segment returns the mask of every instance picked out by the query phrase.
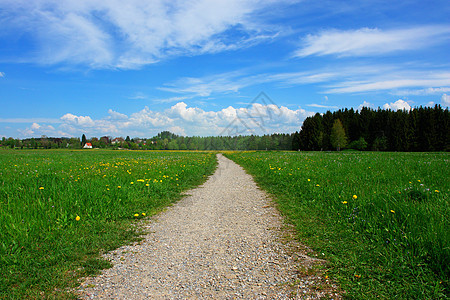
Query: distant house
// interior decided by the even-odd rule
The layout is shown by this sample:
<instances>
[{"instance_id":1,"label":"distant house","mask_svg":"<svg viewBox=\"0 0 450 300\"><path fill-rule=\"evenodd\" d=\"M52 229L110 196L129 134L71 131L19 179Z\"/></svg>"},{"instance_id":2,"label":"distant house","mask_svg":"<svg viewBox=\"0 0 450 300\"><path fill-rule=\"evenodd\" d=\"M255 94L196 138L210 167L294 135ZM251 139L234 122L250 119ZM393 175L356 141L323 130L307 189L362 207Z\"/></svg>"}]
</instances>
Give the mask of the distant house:
<instances>
[{"instance_id":1,"label":"distant house","mask_svg":"<svg viewBox=\"0 0 450 300\"><path fill-rule=\"evenodd\" d=\"M91 143L86 143L83 147L83 148L88 149L92 149L93 148Z\"/></svg>"},{"instance_id":2,"label":"distant house","mask_svg":"<svg viewBox=\"0 0 450 300\"><path fill-rule=\"evenodd\" d=\"M124 139L120 137L116 138L114 138L111 143L114 144L120 143L124 142Z\"/></svg>"}]
</instances>

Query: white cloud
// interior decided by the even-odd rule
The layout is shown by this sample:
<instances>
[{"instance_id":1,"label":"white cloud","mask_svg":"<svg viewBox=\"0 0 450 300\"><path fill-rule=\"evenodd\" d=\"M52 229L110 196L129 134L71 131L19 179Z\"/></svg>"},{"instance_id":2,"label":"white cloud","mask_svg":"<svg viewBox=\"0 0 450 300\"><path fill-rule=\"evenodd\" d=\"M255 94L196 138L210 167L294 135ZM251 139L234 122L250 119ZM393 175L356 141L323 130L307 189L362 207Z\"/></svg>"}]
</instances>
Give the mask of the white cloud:
<instances>
[{"instance_id":1,"label":"white cloud","mask_svg":"<svg viewBox=\"0 0 450 300\"><path fill-rule=\"evenodd\" d=\"M24 138L27 137L34 137L43 135L52 136L65 136L65 133L61 131L57 131L52 125L45 124L41 125L37 123L33 123L30 127L27 127L23 129L18 129L18 131Z\"/></svg>"},{"instance_id":2,"label":"white cloud","mask_svg":"<svg viewBox=\"0 0 450 300\"><path fill-rule=\"evenodd\" d=\"M127 120L128 118L128 116L124 114L114 111L111 109L108 110L109 117L107 118L114 120Z\"/></svg>"},{"instance_id":3,"label":"white cloud","mask_svg":"<svg viewBox=\"0 0 450 300\"><path fill-rule=\"evenodd\" d=\"M184 129L179 126L174 126L169 128L169 131L175 134L182 136L186 136L186 133Z\"/></svg>"},{"instance_id":4,"label":"white cloud","mask_svg":"<svg viewBox=\"0 0 450 300\"><path fill-rule=\"evenodd\" d=\"M450 96L446 94L443 94L441 98L441 103L443 107L450 107Z\"/></svg>"},{"instance_id":5,"label":"white cloud","mask_svg":"<svg viewBox=\"0 0 450 300\"><path fill-rule=\"evenodd\" d=\"M6 76L7 75L3 72L0 72L0 78L2 78Z\"/></svg>"},{"instance_id":6,"label":"white cloud","mask_svg":"<svg viewBox=\"0 0 450 300\"><path fill-rule=\"evenodd\" d=\"M294 55L299 57L303 57L313 55L326 55L353 56L366 56L377 55L400 51L409 51L429 47L449 39L450 29L446 26L424 26L415 28L401 29L382 30L375 28L364 28L344 31L340 30L329 30L321 32L316 35L308 35L303 40L304 47L297 51Z\"/></svg>"},{"instance_id":7,"label":"white cloud","mask_svg":"<svg viewBox=\"0 0 450 300\"><path fill-rule=\"evenodd\" d=\"M0 24L5 33L13 34L19 32L33 37L36 48L32 52L38 52L37 62L47 64L64 63L88 65L92 68L137 68L174 55L192 55L230 50L246 47L276 37L281 28L264 26L259 16L260 12L280 3L269 0L251 0L247 1L231 0L171 1L167 0L153 1L129 0L124 2L118 0L104 1L98 0L60 1L46 0L36 1L18 0L16 1L4 1L0 5L6 18Z\"/></svg>"},{"instance_id":8,"label":"white cloud","mask_svg":"<svg viewBox=\"0 0 450 300\"><path fill-rule=\"evenodd\" d=\"M383 105L383 109L390 109L394 111L401 110L410 110L411 108L411 106L405 101L401 99L400 99L395 102L391 103L387 103Z\"/></svg>"},{"instance_id":9,"label":"white cloud","mask_svg":"<svg viewBox=\"0 0 450 300\"><path fill-rule=\"evenodd\" d=\"M369 108L373 108L373 104L370 103L366 101L363 102L363 103L358 106L357 110L362 111L360 110L364 107Z\"/></svg>"},{"instance_id":10,"label":"white cloud","mask_svg":"<svg viewBox=\"0 0 450 300\"><path fill-rule=\"evenodd\" d=\"M61 120L69 124L73 125L77 125L83 127L93 127L95 124L93 120L88 116L77 116L70 113L67 113L61 117Z\"/></svg>"},{"instance_id":11,"label":"white cloud","mask_svg":"<svg viewBox=\"0 0 450 300\"><path fill-rule=\"evenodd\" d=\"M94 119L89 116L79 116L69 113L63 115L60 119L60 123L56 127L49 124L33 122L29 127L23 128L18 131L23 137L46 135L51 136L80 136L84 134L98 137L106 135L115 136L128 136L151 137L162 131L167 130L182 135L188 136L233 135L238 134L245 135L252 134L291 133L299 130L305 118L315 113L300 108L292 109L282 106L271 104L254 103L245 107L236 107L230 106L216 110L204 110L198 107L191 107L182 101L163 111L153 111L147 107L128 116L110 109L107 116L101 119Z\"/></svg>"}]
</instances>

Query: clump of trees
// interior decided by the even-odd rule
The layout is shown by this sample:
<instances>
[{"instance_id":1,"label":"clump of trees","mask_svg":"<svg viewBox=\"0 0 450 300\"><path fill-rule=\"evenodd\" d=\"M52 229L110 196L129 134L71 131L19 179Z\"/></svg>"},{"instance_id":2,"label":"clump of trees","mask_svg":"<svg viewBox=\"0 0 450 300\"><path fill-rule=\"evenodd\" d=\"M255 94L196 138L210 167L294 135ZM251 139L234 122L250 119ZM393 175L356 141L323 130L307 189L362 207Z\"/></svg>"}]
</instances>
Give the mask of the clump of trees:
<instances>
[{"instance_id":1,"label":"clump of trees","mask_svg":"<svg viewBox=\"0 0 450 300\"><path fill-rule=\"evenodd\" d=\"M409 110L400 110L396 111L380 109L375 110L365 107L358 111L351 109L343 109L333 112L328 111L324 114L317 114L305 120L295 142L294 148L305 150L338 150L344 148L363 150L386 151L450 151L450 113L448 108L444 110L439 104L433 107L421 107Z\"/></svg>"}]
</instances>

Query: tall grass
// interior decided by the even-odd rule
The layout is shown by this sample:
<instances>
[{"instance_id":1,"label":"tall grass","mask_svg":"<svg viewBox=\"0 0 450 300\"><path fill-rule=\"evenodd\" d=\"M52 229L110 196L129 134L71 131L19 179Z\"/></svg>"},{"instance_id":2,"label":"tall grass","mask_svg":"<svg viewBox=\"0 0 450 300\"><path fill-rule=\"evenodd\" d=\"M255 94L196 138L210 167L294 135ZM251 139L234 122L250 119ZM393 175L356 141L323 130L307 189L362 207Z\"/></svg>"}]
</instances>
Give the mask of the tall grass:
<instances>
[{"instance_id":1,"label":"tall grass","mask_svg":"<svg viewBox=\"0 0 450 300\"><path fill-rule=\"evenodd\" d=\"M68 286L73 286L77 277L88 275L109 264L97 258L101 251L108 251L134 239L139 234L129 226L133 221L150 215L178 199L181 192L203 182L207 176L213 172L216 162L215 155L208 153L116 151L36 151L0 151L0 299L49 298L66 298L71 296L65 292Z\"/></svg>"},{"instance_id":2,"label":"tall grass","mask_svg":"<svg viewBox=\"0 0 450 300\"><path fill-rule=\"evenodd\" d=\"M428 299L445 298L449 296L450 253L450 207L448 198L450 183L449 153L298 153L288 152L245 152L226 154L253 175L261 187L272 193L277 200L280 208L297 227L300 240L315 249L332 264L326 275L342 284L348 298L355 299L392 298L409 299Z\"/></svg>"}]
</instances>

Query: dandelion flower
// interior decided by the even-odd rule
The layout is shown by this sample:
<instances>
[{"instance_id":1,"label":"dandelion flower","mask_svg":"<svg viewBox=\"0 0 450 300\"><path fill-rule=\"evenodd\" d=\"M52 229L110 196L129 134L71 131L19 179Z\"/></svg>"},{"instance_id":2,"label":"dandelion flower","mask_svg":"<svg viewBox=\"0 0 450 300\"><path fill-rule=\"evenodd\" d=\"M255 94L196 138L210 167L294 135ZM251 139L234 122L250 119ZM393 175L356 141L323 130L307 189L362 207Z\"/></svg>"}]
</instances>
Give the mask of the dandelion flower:
<instances>
[{"instance_id":1,"label":"dandelion flower","mask_svg":"<svg viewBox=\"0 0 450 300\"><path fill-rule=\"evenodd\" d=\"M138 217L140 215L137 213L133 215L136 217Z\"/></svg>"},{"instance_id":2,"label":"dandelion flower","mask_svg":"<svg viewBox=\"0 0 450 300\"><path fill-rule=\"evenodd\" d=\"M353 275L357 278L361 278L361 275L354 274L356 275Z\"/></svg>"},{"instance_id":3,"label":"dandelion flower","mask_svg":"<svg viewBox=\"0 0 450 300\"><path fill-rule=\"evenodd\" d=\"M439 193L439 190L435 190L436 193Z\"/></svg>"},{"instance_id":4,"label":"dandelion flower","mask_svg":"<svg viewBox=\"0 0 450 300\"><path fill-rule=\"evenodd\" d=\"M395 211L394 210L390 210L391 213L395 213Z\"/></svg>"},{"instance_id":5,"label":"dandelion flower","mask_svg":"<svg viewBox=\"0 0 450 300\"><path fill-rule=\"evenodd\" d=\"M43 187L39 187L39 190L43 190L45 188Z\"/></svg>"},{"instance_id":6,"label":"dandelion flower","mask_svg":"<svg viewBox=\"0 0 450 300\"><path fill-rule=\"evenodd\" d=\"M80 221L81 217L80 219L80 216L77 215L75 219L76 221Z\"/></svg>"},{"instance_id":7,"label":"dandelion flower","mask_svg":"<svg viewBox=\"0 0 450 300\"><path fill-rule=\"evenodd\" d=\"M353 195L352 197L353 199L357 199L357 195Z\"/></svg>"},{"instance_id":8,"label":"dandelion flower","mask_svg":"<svg viewBox=\"0 0 450 300\"><path fill-rule=\"evenodd\" d=\"M310 182L310 179L306 180L309 182Z\"/></svg>"},{"instance_id":9,"label":"dandelion flower","mask_svg":"<svg viewBox=\"0 0 450 300\"><path fill-rule=\"evenodd\" d=\"M120 186L116 187L120 189L122 187Z\"/></svg>"},{"instance_id":10,"label":"dandelion flower","mask_svg":"<svg viewBox=\"0 0 450 300\"><path fill-rule=\"evenodd\" d=\"M142 215L145 216L146 216L146 213L143 212Z\"/></svg>"},{"instance_id":11,"label":"dandelion flower","mask_svg":"<svg viewBox=\"0 0 450 300\"><path fill-rule=\"evenodd\" d=\"M320 187L320 185L318 184L316 184L316 187Z\"/></svg>"},{"instance_id":12,"label":"dandelion flower","mask_svg":"<svg viewBox=\"0 0 450 300\"><path fill-rule=\"evenodd\" d=\"M131 182L129 183L133 185L134 183L135 182Z\"/></svg>"},{"instance_id":13,"label":"dandelion flower","mask_svg":"<svg viewBox=\"0 0 450 300\"><path fill-rule=\"evenodd\" d=\"M343 204L347 204L349 202L345 201L342 201Z\"/></svg>"}]
</instances>

